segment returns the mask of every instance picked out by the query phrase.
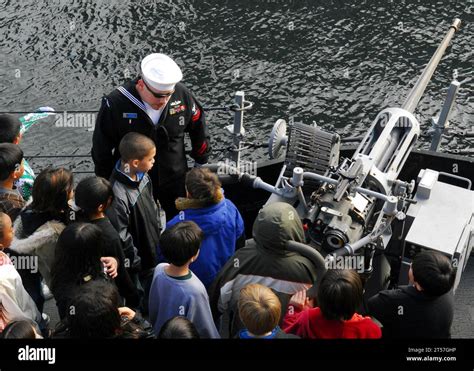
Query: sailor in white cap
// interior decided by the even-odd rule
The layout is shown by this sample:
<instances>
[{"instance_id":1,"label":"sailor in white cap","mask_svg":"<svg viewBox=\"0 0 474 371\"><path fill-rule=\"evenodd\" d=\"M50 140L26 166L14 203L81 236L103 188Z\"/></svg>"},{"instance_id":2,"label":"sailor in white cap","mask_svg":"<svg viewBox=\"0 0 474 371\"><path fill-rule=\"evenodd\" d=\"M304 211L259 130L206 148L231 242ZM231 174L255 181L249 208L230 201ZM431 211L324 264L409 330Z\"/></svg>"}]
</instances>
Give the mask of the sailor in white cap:
<instances>
[{"instance_id":1,"label":"sailor in white cap","mask_svg":"<svg viewBox=\"0 0 474 371\"><path fill-rule=\"evenodd\" d=\"M155 142L157 149L155 164L150 173L153 183L154 193L167 213L168 220L177 213L174 203L176 197L185 197L184 178L188 169L184 142L185 132L189 133L192 145L191 156L197 165L207 163L210 147L208 130L203 109L191 92L180 82L183 77L181 69L169 56L159 53L154 53L145 57L140 63L140 76L118 88L104 98L98 115L94 131L92 153L96 174L108 179L119 158L118 146L122 137L130 131L138 132L151 138Z\"/></svg>"},{"instance_id":2,"label":"sailor in white cap","mask_svg":"<svg viewBox=\"0 0 474 371\"><path fill-rule=\"evenodd\" d=\"M149 55L142 60L141 65L141 73L142 79L138 80L137 89L144 103L150 111L149 114L153 121L158 121L160 115L152 111L162 111L174 91L176 83L180 82L183 76L180 68L171 58L163 54L157 53Z\"/></svg>"}]
</instances>

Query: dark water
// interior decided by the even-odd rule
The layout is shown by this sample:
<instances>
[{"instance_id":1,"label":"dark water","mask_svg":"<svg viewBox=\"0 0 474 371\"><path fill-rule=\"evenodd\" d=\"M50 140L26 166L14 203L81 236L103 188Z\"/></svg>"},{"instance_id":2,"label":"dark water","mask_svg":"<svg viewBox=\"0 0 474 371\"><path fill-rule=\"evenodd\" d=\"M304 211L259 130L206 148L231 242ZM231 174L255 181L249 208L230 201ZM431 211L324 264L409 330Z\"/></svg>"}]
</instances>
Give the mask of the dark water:
<instances>
[{"instance_id":1,"label":"dark water","mask_svg":"<svg viewBox=\"0 0 474 371\"><path fill-rule=\"evenodd\" d=\"M438 113L455 68L462 86L453 109L450 134L441 142L444 150L473 148L474 140L462 136L461 131L473 128L473 19L474 1L427 1L389 0L354 1L256 0L250 1L132 0L0 0L0 111L33 110L39 106L49 105L59 110L97 110L102 96L134 75L139 59L152 52L164 52L174 57L184 71L184 81L207 106L229 104L235 91L242 90L256 106L245 118L250 140L266 141L273 124L278 118L317 123L327 130L335 130L342 136L362 135L379 111L390 106L399 106L443 37L454 17L462 18L463 28L454 38L416 110L423 128L427 128L429 118ZM22 146L27 154L89 154L92 132L81 128L57 128L50 122L34 128L26 135ZM456 295L456 315L453 327L453 337L472 337L472 280L464 279ZM211 113L208 120L216 147L223 148L230 142L222 128L233 121L228 113ZM89 159L72 159L67 157L32 161L37 170L46 164L71 167L84 172L92 167ZM265 151L261 149L248 154L251 159L265 158ZM422 137L418 146L426 148L430 140Z\"/></svg>"},{"instance_id":2,"label":"dark water","mask_svg":"<svg viewBox=\"0 0 474 371\"><path fill-rule=\"evenodd\" d=\"M416 112L424 129L428 128L428 120L439 111L455 69L462 84L451 118L452 132L442 141L442 150L472 148L474 140L460 134L461 130L471 129L473 117L473 1L326 1L282 0L238 1L149 0L127 1L0 0L0 110L31 110L46 104L60 110L97 110L101 96L135 75L137 63L150 52L164 52L175 58L184 71L184 81L207 107L229 103L235 91L243 90L255 106L245 118L250 140L266 141L273 124L279 118L320 124L326 130L335 130L342 136L361 135L382 108L400 105L446 32L454 17L463 19L463 29L454 38L425 93ZM82 128L56 128L52 125L45 124L31 130L25 137L24 146L28 154L89 154L92 133ZM216 148L224 148L230 141L221 129L233 121L229 113L211 113L208 119ZM89 159L73 163L75 168L85 170L90 165ZM248 154L254 159L266 157L265 150L261 149ZM69 165L70 159L49 160L57 165ZM430 139L421 137L418 147L427 148Z\"/></svg>"}]
</instances>

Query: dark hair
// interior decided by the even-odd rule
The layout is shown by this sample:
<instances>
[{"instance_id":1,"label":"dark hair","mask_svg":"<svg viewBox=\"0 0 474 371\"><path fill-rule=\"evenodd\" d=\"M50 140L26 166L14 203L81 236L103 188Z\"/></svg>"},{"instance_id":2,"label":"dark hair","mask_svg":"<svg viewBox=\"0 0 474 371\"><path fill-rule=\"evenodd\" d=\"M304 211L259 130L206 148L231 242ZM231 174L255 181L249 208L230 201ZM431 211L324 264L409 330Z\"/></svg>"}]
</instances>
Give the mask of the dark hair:
<instances>
[{"instance_id":1,"label":"dark hair","mask_svg":"<svg viewBox=\"0 0 474 371\"><path fill-rule=\"evenodd\" d=\"M109 199L114 195L110 182L101 177L92 176L81 180L78 184L75 191L75 204L80 207L83 212L87 216L97 211L98 207L102 204L106 204Z\"/></svg>"},{"instance_id":2,"label":"dark hair","mask_svg":"<svg viewBox=\"0 0 474 371\"><path fill-rule=\"evenodd\" d=\"M179 316L171 318L164 323L161 328L158 337L160 339L199 339L200 337L198 332L196 328L192 322L185 317Z\"/></svg>"},{"instance_id":3,"label":"dark hair","mask_svg":"<svg viewBox=\"0 0 474 371\"><path fill-rule=\"evenodd\" d=\"M184 221L177 224L170 228L165 230L161 236L160 241L160 248L163 255L171 264L178 266L182 266L188 262L192 257L196 255L199 250L203 236L203 232L195 222L191 221Z\"/></svg>"},{"instance_id":4,"label":"dark hair","mask_svg":"<svg viewBox=\"0 0 474 371\"><path fill-rule=\"evenodd\" d=\"M187 191L189 192L193 199L201 200L205 202L207 206L217 203L218 198L217 193L221 189L221 184L216 174L206 168L192 168L186 175L185 183Z\"/></svg>"},{"instance_id":5,"label":"dark hair","mask_svg":"<svg viewBox=\"0 0 474 371\"><path fill-rule=\"evenodd\" d=\"M119 146L119 150L121 157L122 161L126 162L137 159L141 160L150 153L151 150L156 147L154 142L149 138L145 135L134 132L128 132L121 140Z\"/></svg>"},{"instance_id":6,"label":"dark hair","mask_svg":"<svg viewBox=\"0 0 474 371\"><path fill-rule=\"evenodd\" d=\"M36 334L34 328L36 326L31 320L23 319L21 320L16 320L11 322L6 326L1 334L3 339L36 339Z\"/></svg>"},{"instance_id":7,"label":"dark hair","mask_svg":"<svg viewBox=\"0 0 474 371\"><path fill-rule=\"evenodd\" d=\"M41 212L49 212L54 215L61 215L62 212L68 209L68 199L69 195L73 189L73 178L72 173L68 170L61 168L56 169L52 168L47 168L40 172L36 178L33 185L32 194L33 200L31 205L31 209Z\"/></svg>"},{"instance_id":8,"label":"dark hair","mask_svg":"<svg viewBox=\"0 0 474 371\"><path fill-rule=\"evenodd\" d=\"M352 270L334 269L329 269L322 278L319 287L317 296L318 304L322 313L327 320L347 320L351 319L362 302L363 292L363 287L361 279L357 272Z\"/></svg>"},{"instance_id":9,"label":"dark hair","mask_svg":"<svg viewBox=\"0 0 474 371\"><path fill-rule=\"evenodd\" d=\"M19 146L14 144L8 143L0 143L0 181L4 181L8 179L11 173L18 169L21 164L23 160L23 152Z\"/></svg>"},{"instance_id":10,"label":"dark hair","mask_svg":"<svg viewBox=\"0 0 474 371\"><path fill-rule=\"evenodd\" d=\"M448 257L436 251L422 251L416 255L412 263L413 278L423 289L426 294L433 296L440 296L450 291L453 286L455 279L456 271L453 267Z\"/></svg>"},{"instance_id":11,"label":"dark hair","mask_svg":"<svg viewBox=\"0 0 474 371\"><path fill-rule=\"evenodd\" d=\"M19 119L14 116L10 114L0 114L0 143L13 143L15 139L20 133L21 127L21 123Z\"/></svg>"},{"instance_id":12,"label":"dark hair","mask_svg":"<svg viewBox=\"0 0 474 371\"><path fill-rule=\"evenodd\" d=\"M110 282L99 280L94 280L80 286L75 289L70 305L74 310L68 311L67 320L71 337L76 338L109 338L114 337L120 332L121 322L121 318L118 309L120 302L120 298L116 287Z\"/></svg>"},{"instance_id":13,"label":"dark hair","mask_svg":"<svg viewBox=\"0 0 474 371\"><path fill-rule=\"evenodd\" d=\"M88 223L73 223L65 228L59 237L55 251L55 257L51 272L52 276L52 285L51 290L55 295L61 294L60 290L71 285L83 283L85 277L90 276L90 280L103 276L104 270L100 259L103 253L102 248L103 239L101 229L95 225Z\"/></svg>"}]
</instances>

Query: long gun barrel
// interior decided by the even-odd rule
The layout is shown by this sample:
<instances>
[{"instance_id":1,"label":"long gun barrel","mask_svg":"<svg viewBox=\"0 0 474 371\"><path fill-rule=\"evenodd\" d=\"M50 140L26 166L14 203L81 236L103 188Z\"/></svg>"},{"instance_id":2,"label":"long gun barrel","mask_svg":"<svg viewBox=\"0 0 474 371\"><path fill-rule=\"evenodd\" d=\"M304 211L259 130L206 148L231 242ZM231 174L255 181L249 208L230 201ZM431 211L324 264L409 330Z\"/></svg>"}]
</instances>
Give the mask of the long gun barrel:
<instances>
[{"instance_id":1,"label":"long gun barrel","mask_svg":"<svg viewBox=\"0 0 474 371\"><path fill-rule=\"evenodd\" d=\"M455 18L448 32L425 68L422 74L410 92L405 101L402 108L412 113L413 113L417 106L421 97L437 66L450 42L455 32L458 31L461 25L461 19Z\"/></svg>"},{"instance_id":2,"label":"long gun barrel","mask_svg":"<svg viewBox=\"0 0 474 371\"><path fill-rule=\"evenodd\" d=\"M364 182L372 183L377 185L376 190L381 193L389 195L392 191L392 184L398 178L399 174L405 163L409 153L413 149L420 134L420 124L413 114L433 74L455 33L460 27L462 20L455 18L447 33L411 90L401 108L387 108L380 112L354 154L352 167L357 166L360 170L354 177L360 186ZM347 190L340 188L338 195L342 194Z\"/></svg>"}]
</instances>

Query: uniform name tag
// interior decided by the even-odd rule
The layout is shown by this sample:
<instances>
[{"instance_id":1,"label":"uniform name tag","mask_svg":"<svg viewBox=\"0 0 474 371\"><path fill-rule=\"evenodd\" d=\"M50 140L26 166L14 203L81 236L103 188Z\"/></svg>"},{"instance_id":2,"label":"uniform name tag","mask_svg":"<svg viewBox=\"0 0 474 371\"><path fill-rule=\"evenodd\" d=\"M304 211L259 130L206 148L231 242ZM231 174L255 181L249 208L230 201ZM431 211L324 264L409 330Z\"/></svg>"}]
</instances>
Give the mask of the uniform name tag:
<instances>
[{"instance_id":1,"label":"uniform name tag","mask_svg":"<svg viewBox=\"0 0 474 371\"><path fill-rule=\"evenodd\" d=\"M132 119L136 119L138 115L136 114L138 113L123 113L123 118Z\"/></svg>"}]
</instances>

